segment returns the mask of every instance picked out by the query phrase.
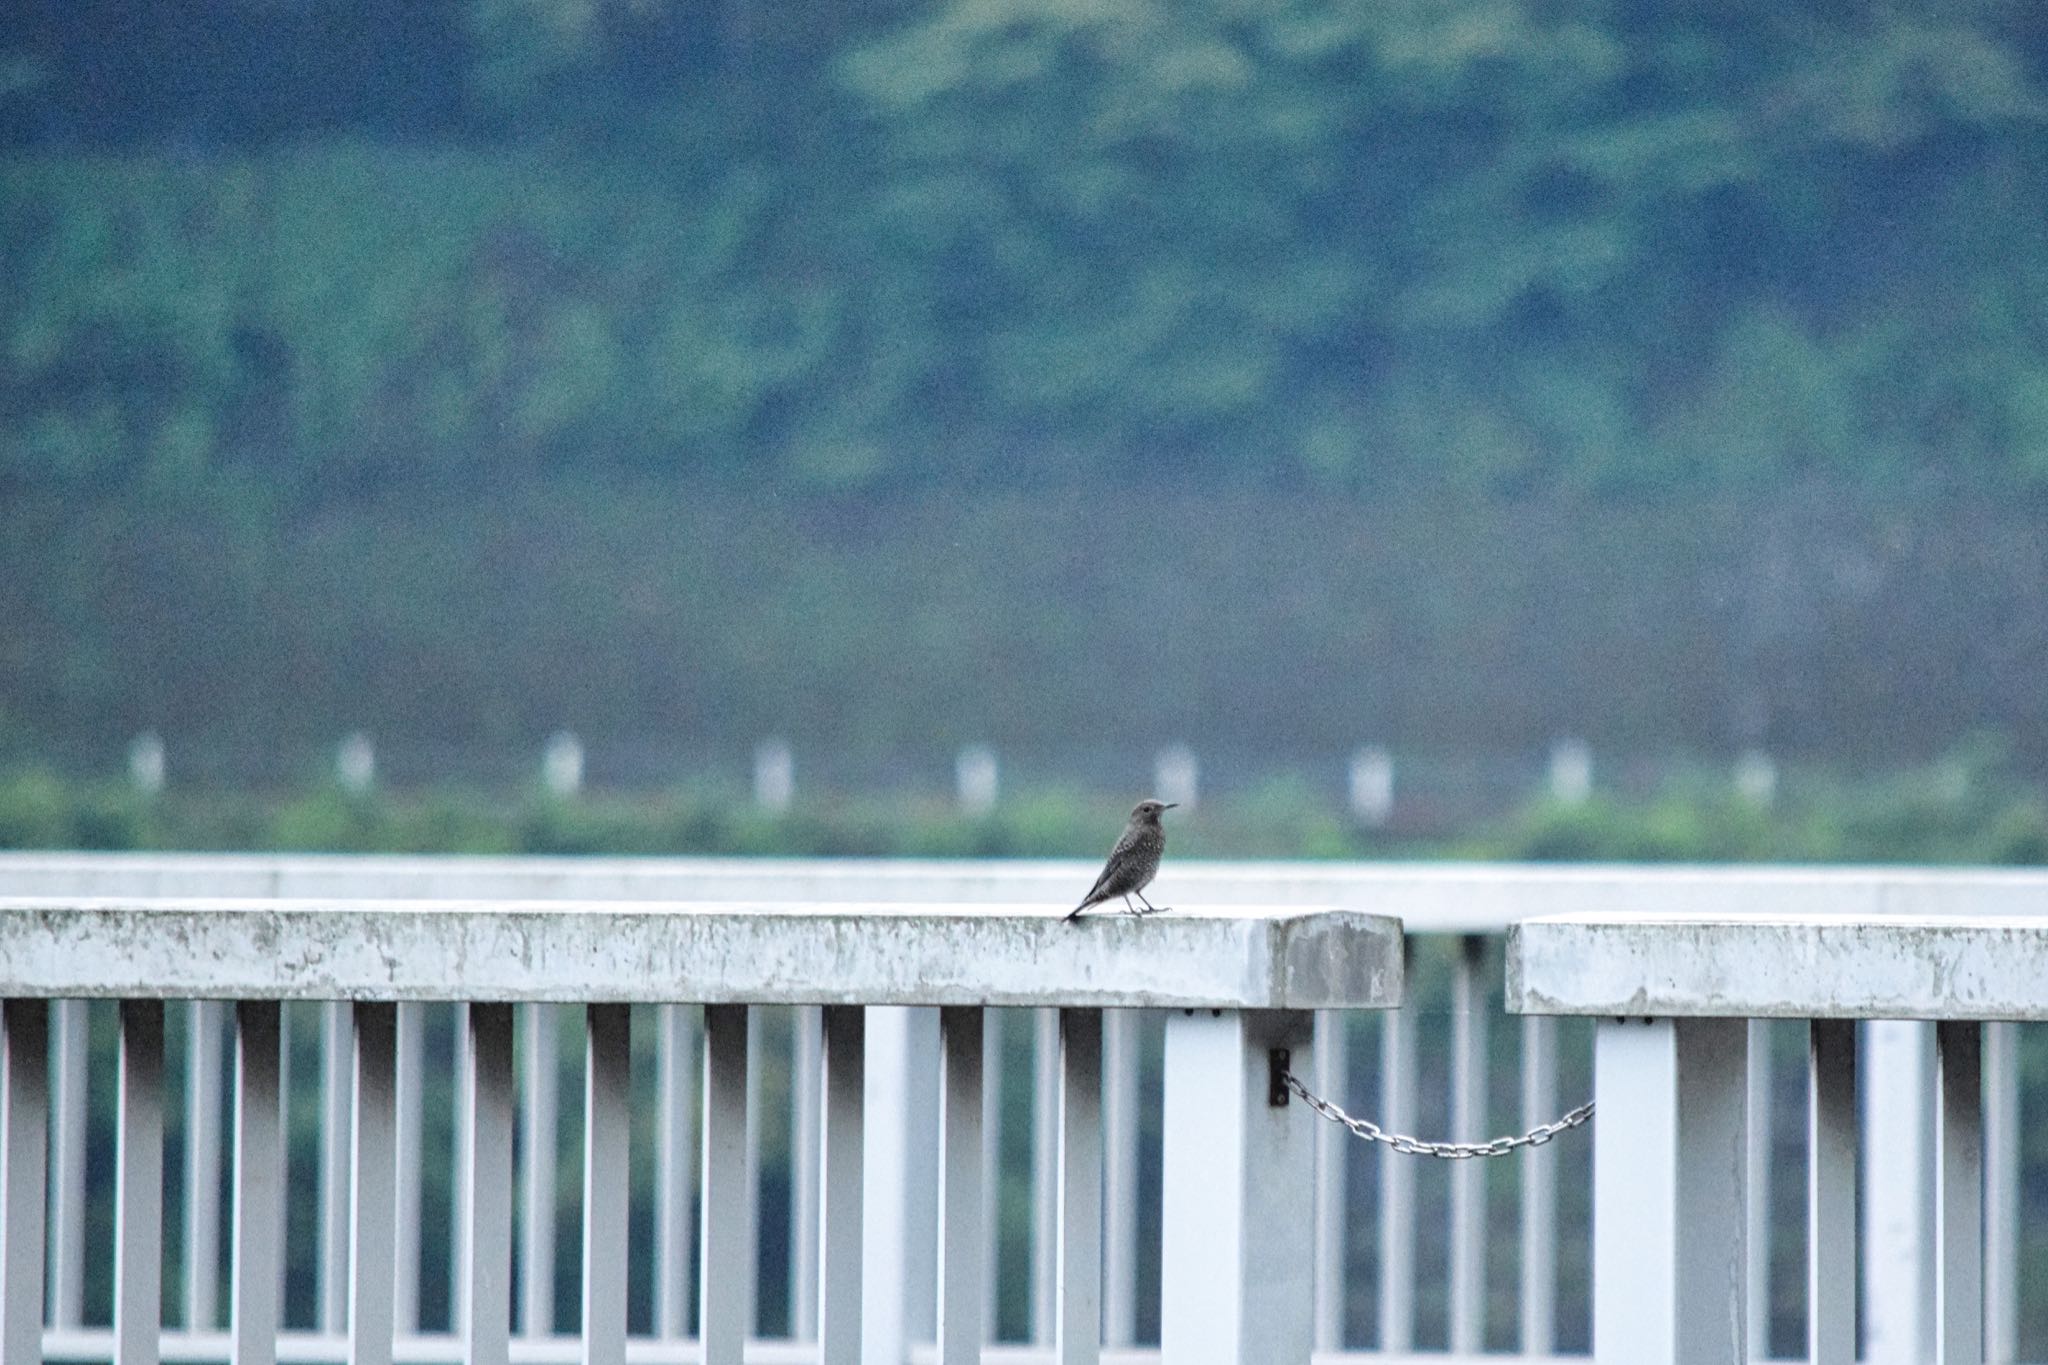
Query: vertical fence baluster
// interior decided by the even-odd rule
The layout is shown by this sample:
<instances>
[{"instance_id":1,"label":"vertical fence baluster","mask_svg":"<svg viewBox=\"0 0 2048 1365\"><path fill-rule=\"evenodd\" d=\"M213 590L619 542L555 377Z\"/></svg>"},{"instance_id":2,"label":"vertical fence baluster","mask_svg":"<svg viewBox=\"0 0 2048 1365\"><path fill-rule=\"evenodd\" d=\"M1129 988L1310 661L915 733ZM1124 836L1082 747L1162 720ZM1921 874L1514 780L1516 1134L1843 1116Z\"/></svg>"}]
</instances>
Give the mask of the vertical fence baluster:
<instances>
[{"instance_id":1,"label":"vertical fence baluster","mask_svg":"<svg viewBox=\"0 0 2048 1365\"><path fill-rule=\"evenodd\" d=\"M526 1093L522 1125L524 1219L521 1230L521 1260L520 1331L528 1337L546 1337L555 1331L555 1189L558 1155L558 1007L547 1003L524 1006L524 1056L521 1065Z\"/></svg>"},{"instance_id":2,"label":"vertical fence baluster","mask_svg":"<svg viewBox=\"0 0 2048 1365\"><path fill-rule=\"evenodd\" d=\"M937 1340L939 1365L978 1365L985 1337L983 1284L985 1244L982 1228L983 1013L979 1007L941 1008L941 1127L939 1257Z\"/></svg>"},{"instance_id":3,"label":"vertical fence baluster","mask_svg":"<svg viewBox=\"0 0 2048 1365\"><path fill-rule=\"evenodd\" d=\"M1747 1096L1749 1111L1746 1145L1747 1200L1746 1217L1748 1322L1747 1334L1749 1359L1760 1361L1769 1359L1770 1295L1770 1198L1773 1124L1771 1084L1771 1020L1755 1019L1748 1021Z\"/></svg>"},{"instance_id":4,"label":"vertical fence baluster","mask_svg":"<svg viewBox=\"0 0 2048 1365\"><path fill-rule=\"evenodd\" d=\"M1524 1356L1548 1356L1554 1352L1557 1297L1557 1152L1552 1144L1525 1149L1518 1157L1520 1184L1520 1350ZM1528 1014L1521 1019L1522 1123L1525 1130L1553 1120L1558 1114L1557 1031L1554 1017Z\"/></svg>"},{"instance_id":5,"label":"vertical fence baluster","mask_svg":"<svg viewBox=\"0 0 2048 1365\"><path fill-rule=\"evenodd\" d=\"M1104 1017L1102 1010L1067 1008L1055 1012L1058 1030L1057 1152L1056 1365L1098 1365L1101 1344L1102 1076Z\"/></svg>"},{"instance_id":6,"label":"vertical fence baluster","mask_svg":"<svg viewBox=\"0 0 2048 1365\"><path fill-rule=\"evenodd\" d=\"M1043 1346L1053 1345L1058 1301L1058 1237L1060 1125L1060 1011L1051 1007L1033 1010L1034 1047L1032 1157L1033 1218L1031 1276L1031 1342ZM1099 1036L1096 1043L1099 1070Z\"/></svg>"},{"instance_id":7,"label":"vertical fence baluster","mask_svg":"<svg viewBox=\"0 0 2048 1365\"><path fill-rule=\"evenodd\" d=\"M1485 1328L1487 1219L1485 1174L1482 1161L1452 1163L1450 1229L1451 1265L1449 1346L1454 1353L1475 1354L1482 1349ZM1475 935L1460 938L1452 993L1451 1124L1455 1141L1485 1140L1488 1061L1487 1057L1488 1021L1479 977L1485 940Z\"/></svg>"},{"instance_id":8,"label":"vertical fence baluster","mask_svg":"<svg viewBox=\"0 0 2048 1365\"><path fill-rule=\"evenodd\" d=\"M751 1283L753 1269L748 1262L746 1130L748 1039L750 1031L747 1006L715 1004L704 1009L705 1054L699 1272L700 1335L704 1365L740 1365L749 1326L747 1285Z\"/></svg>"},{"instance_id":9,"label":"vertical fence baluster","mask_svg":"<svg viewBox=\"0 0 2048 1365\"><path fill-rule=\"evenodd\" d=\"M1313 1118L1297 1103L1273 1104L1270 1061L1275 1048L1289 1052L1289 1067L1313 1075L1313 1019L1298 1011L1176 1010L1166 1017L1163 1126L1161 1311L1163 1359L1178 1365L1298 1365L1309 1360L1313 1342Z\"/></svg>"},{"instance_id":10,"label":"vertical fence baluster","mask_svg":"<svg viewBox=\"0 0 2048 1365\"><path fill-rule=\"evenodd\" d=\"M509 1357L514 1114L513 1009L509 1004L476 1002L464 1010L467 1064L463 1071L464 1088L457 1105L465 1113L463 1154L456 1171L456 1182L468 1190L464 1205L466 1226L459 1275L464 1287L456 1328L463 1338L465 1365L506 1365Z\"/></svg>"},{"instance_id":11,"label":"vertical fence baluster","mask_svg":"<svg viewBox=\"0 0 2048 1365\"><path fill-rule=\"evenodd\" d=\"M393 1285L394 1289L394 1321L399 1332L412 1333L419 1329L421 1167L424 1154L423 1132L425 1004L407 1001L396 1006L395 1196Z\"/></svg>"},{"instance_id":12,"label":"vertical fence baluster","mask_svg":"<svg viewBox=\"0 0 2048 1365\"><path fill-rule=\"evenodd\" d=\"M746 1335L753 1336L759 1329L758 1305L760 1188L762 1170L765 1064L767 1010L763 1007L750 1007L750 1021L747 1040L744 1164L741 1264L748 1270L738 1288L744 1302L742 1312Z\"/></svg>"},{"instance_id":13,"label":"vertical fence baluster","mask_svg":"<svg viewBox=\"0 0 2048 1365\"><path fill-rule=\"evenodd\" d=\"M49 1027L54 1035L54 1074L50 1076L52 1112L49 1139L53 1149L51 1201L49 1211L51 1320L58 1327L78 1327L83 1321L85 1190L88 1103L89 1001L64 999L49 1006Z\"/></svg>"},{"instance_id":14,"label":"vertical fence baluster","mask_svg":"<svg viewBox=\"0 0 2048 1365\"><path fill-rule=\"evenodd\" d=\"M2015 1023L1988 1023L1983 1026L1982 1061L1984 1070L1985 1198L1985 1360L1992 1365L2011 1365L2017 1358L2021 1181L2019 1037Z\"/></svg>"},{"instance_id":15,"label":"vertical fence baluster","mask_svg":"<svg viewBox=\"0 0 2048 1365\"><path fill-rule=\"evenodd\" d=\"M1856 1365L1855 1307L1856 1263L1857 1062L1855 1022L1846 1020L1814 1020L1809 1023L1808 1068L1809 1099L1808 1240L1808 1365Z\"/></svg>"},{"instance_id":16,"label":"vertical fence baluster","mask_svg":"<svg viewBox=\"0 0 2048 1365\"><path fill-rule=\"evenodd\" d=\"M10 999L0 1002L0 1361L7 1365L34 1365L41 1360L45 1254L45 1203L50 1117L48 1058L49 1008L43 1000Z\"/></svg>"},{"instance_id":17,"label":"vertical fence baluster","mask_svg":"<svg viewBox=\"0 0 2048 1365\"><path fill-rule=\"evenodd\" d=\"M1390 1354L1409 1351L1413 1343L1415 1284L1415 1162L1383 1145L1379 1147L1380 1204L1378 1226L1379 1254L1379 1351ZM1380 1123L1395 1132L1413 1132L1417 1097L1415 1017L1412 1008L1404 1007L1381 1014ZM1404 945L1404 955L1412 966L1412 938Z\"/></svg>"},{"instance_id":18,"label":"vertical fence baluster","mask_svg":"<svg viewBox=\"0 0 2048 1365\"><path fill-rule=\"evenodd\" d=\"M1346 1140L1349 1134L1332 1122L1316 1124L1315 1141L1315 1341L1318 1351L1342 1349L1346 1286ZM1318 1092L1340 1104L1348 1103L1349 1052L1345 1013L1325 1010L1315 1014L1315 1082Z\"/></svg>"},{"instance_id":19,"label":"vertical fence baluster","mask_svg":"<svg viewBox=\"0 0 2048 1365\"><path fill-rule=\"evenodd\" d=\"M625 1365L627 1239L629 1203L630 1011L626 1004L594 1003L587 1006L584 1189L583 1196L582 1365Z\"/></svg>"},{"instance_id":20,"label":"vertical fence baluster","mask_svg":"<svg viewBox=\"0 0 2048 1365\"><path fill-rule=\"evenodd\" d=\"M699 1071L694 1023L688 1007L674 1004L660 1005L657 1045L657 1085L658 1135L655 1256L656 1335L674 1340L688 1335L692 1232L691 1215L697 1165L693 1091Z\"/></svg>"},{"instance_id":21,"label":"vertical fence baluster","mask_svg":"<svg viewBox=\"0 0 2048 1365\"><path fill-rule=\"evenodd\" d=\"M115 1232L114 1347L115 1365L156 1365L160 1355L163 1186L163 1091L164 1007L160 1000L121 1001Z\"/></svg>"},{"instance_id":22,"label":"vertical fence baluster","mask_svg":"<svg viewBox=\"0 0 2048 1365\"><path fill-rule=\"evenodd\" d=\"M1872 1365L1923 1365L1935 1352L1932 1248L1934 1240L1933 1155L1933 1025L1919 1021L1873 1020L1861 1026L1864 1051L1860 1095L1863 1108L1861 1187L1863 1348Z\"/></svg>"},{"instance_id":23,"label":"vertical fence baluster","mask_svg":"<svg viewBox=\"0 0 2048 1365\"><path fill-rule=\"evenodd\" d=\"M348 1330L350 1184L349 1177L352 1030L350 1007L346 1002L330 1002L322 1007L322 1110L319 1189L320 1205L318 1274L319 1296L318 1327L325 1332L338 1335Z\"/></svg>"},{"instance_id":24,"label":"vertical fence baluster","mask_svg":"<svg viewBox=\"0 0 2048 1365\"><path fill-rule=\"evenodd\" d=\"M1003 1075L1003 1038L1006 1014L998 1009L983 1010L982 1139L982 1197L981 1224L985 1240L983 1256L984 1319L993 1338L998 1318L997 1302L1000 1288L1000 1221L999 1208L1001 1173L1000 1146Z\"/></svg>"},{"instance_id":25,"label":"vertical fence baluster","mask_svg":"<svg viewBox=\"0 0 2048 1365\"><path fill-rule=\"evenodd\" d=\"M184 1321L188 1330L212 1329L217 1314L223 1077L221 1046L225 1006L218 1001L192 1001L187 1004L187 1094L185 1135Z\"/></svg>"},{"instance_id":26,"label":"vertical fence baluster","mask_svg":"<svg viewBox=\"0 0 2048 1365\"><path fill-rule=\"evenodd\" d=\"M469 1144L469 1106L462 1101L470 1092L474 1052L468 1003L457 1003L453 1009L453 1065L449 1160L450 1171L448 1285L450 1331L459 1333L468 1316L468 1276L464 1267L468 1264L470 1215L470 1183L462 1177ZM510 1230L506 1234L506 1247L510 1246Z\"/></svg>"},{"instance_id":27,"label":"vertical fence baluster","mask_svg":"<svg viewBox=\"0 0 2048 1365\"><path fill-rule=\"evenodd\" d=\"M1139 1026L1142 1016L1137 1010L1116 1009L1104 1015L1103 1061L1104 1233L1102 1253L1104 1277L1104 1332L1107 1345L1124 1348L1136 1342L1137 1189L1139 1158Z\"/></svg>"},{"instance_id":28,"label":"vertical fence baluster","mask_svg":"<svg viewBox=\"0 0 2048 1365\"><path fill-rule=\"evenodd\" d=\"M348 1301L349 1365L392 1365L394 1342L394 1292L396 1124L396 1006L387 1002L359 1001L353 1005L353 1102L349 1131L351 1135Z\"/></svg>"},{"instance_id":29,"label":"vertical fence baluster","mask_svg":"<svg viewBox=\"0 0 2048 1365\"><path fill-rule=\"evenodd\" d=\"M1976 1023L1945 1021L1936 1025L1938 1088L1936 1140L1936 1189L1935 1294L1937 1365L1980 1365L1983 1360L1982 1191L1981 1027Z\"/></svg>"},{"instance_id":30,"label":"vertical fence baluster","mask_svg":"<svg viewBox=\"0 0 2048 1365\"><path fill-rule=\"evenodd\" d=\"M820 1257L817 1323L820 1365L860 1365L862 1345L862 1307L864 1111L866 1029L864 1009L857 1006L826 1006L821 1013L822 1108L819 1141L819 1166L822 1182L817 1239Z\"/></svg>"},{"instance_id":31,"label":"vertical fence baluster","mask_svg":"<svg viewBox=\"0 0 2048 1365\"><path fill-rule=\"evenodd\" d=\"M818 1339L821 1134L822 1021L820 1006L801 1006L792 1011L791 1131L790 1142L790 1270L789 1281L791 1337L799 1341Z\"/></svg>"},{"instance_id":32,"label":"vertical fence baluster","mask_svg":"<svg viewBox=\"0 0 2048 1365\"><path fill-rule=\"evenodd\" d=\"M1735 1365L1746 1353L1745 1160L1747 1027L1741 1019L1600 1019L1596 1033L1595 1094L1602 1107L1594 1132L1594 1206L1611 1212L1596 1217L1593 1273L1595 1358L1602 1365Z\"/></svg>"},{"instance_id":33,"label":"vertical fence baluster","mask_svg":"<svg viewBox=\"0 0 2048 1365\"><path fill-rule=\"evenodd\" d=\"M275 1001L241 1001L234 1008L235 1068L233 1228L230 1300L232 1365L275 1365L280 1318L285 1156L281 1080L281 1005Z\"/></svg>"}]
</instances>

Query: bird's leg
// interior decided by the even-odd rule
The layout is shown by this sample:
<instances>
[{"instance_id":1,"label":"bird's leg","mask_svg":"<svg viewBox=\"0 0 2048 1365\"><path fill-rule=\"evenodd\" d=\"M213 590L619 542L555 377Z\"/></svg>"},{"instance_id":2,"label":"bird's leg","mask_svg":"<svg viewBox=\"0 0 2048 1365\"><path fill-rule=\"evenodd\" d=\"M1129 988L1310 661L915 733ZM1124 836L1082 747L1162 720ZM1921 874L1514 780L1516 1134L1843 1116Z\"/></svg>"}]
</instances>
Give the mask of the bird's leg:
<instances>
[{"instance_id":1,"label":"bird's leg","mask_svg":"<svg viewBox=\"0 0 2048 1365\"><path fill-rule=\"evenodd\" d=\"M1144 912L1134 907L1131 903L1130 897L1127 893L1123 898L1127 907L1124 913L1134 916L1141 916Z\"/></svg>"},{"instance_id":2,"label":"bird's leg","mask_svg":"<svg viewBox=\"0 0 2048 1365\"><path fill-rule=\"evenodd\" d=\"M1171 907L1161 907L1153 906L1143 895L1142 890L1136 893L1140 902L1144 905L1144 910L1137 913L1146 914L1161 913L1171 909Z\"/></svg>"}]
</instances>

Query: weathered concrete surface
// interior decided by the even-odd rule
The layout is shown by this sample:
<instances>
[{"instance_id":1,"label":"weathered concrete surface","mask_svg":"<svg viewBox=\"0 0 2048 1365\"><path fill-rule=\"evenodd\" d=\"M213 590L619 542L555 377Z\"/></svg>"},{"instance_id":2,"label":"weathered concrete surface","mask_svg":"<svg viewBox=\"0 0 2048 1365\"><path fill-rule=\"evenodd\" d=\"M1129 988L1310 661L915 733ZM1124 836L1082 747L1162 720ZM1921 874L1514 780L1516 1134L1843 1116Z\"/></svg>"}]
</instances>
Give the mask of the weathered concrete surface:
<instances>
[{"instance_id":1,"label":"weathered concrete surface","mask_svg":"<svg viewBox=\"0 0 2048 1365\"><path fill-rule=\"evenodd\" d=\"M1963 1020L2048 1020L2048 895L2033 902L2034 913L1951 914L1646 916L1581 914L1524 921L1508 933L1507 1006L1520 1013L1663 1017L1698 1016Z\"/></svg>"},{"instance_id":2,"label":"weathered concrete surface","mask_svg":"<svg viewBox=\"0 0 2048 1365\"><path fill-rule=\"evenodd\" d=\"M0 898L0 996L778 1003L1172 1006L1239 1008L1378 1008L1399 1003L1402 983L1401 925L1381 915L1286 908L1189 909L1141 919L1116 914L1061 923L1064 907L539 901L471 902L267 898L211 900Z\"/></svg>"},{"instance_id":3,"label":"weathered concrete surface","mask_svg":"<svg viewBox=\"0 0 2048 1365\"><path fill-rule=\"evenodd\" d=\"M423 899L812 901L1071 906L1094 879L1101 861L389 856L273 854L146 854L0 853L0 896L262 896ZM2048 870L1854 867L1735 867L1317 862L1207 862L1176 858L1170 853L1153 889L1157 903L1192 906L1343 906L1400 917L1412 933L1498 933L1519 919L1558 914L1620 912L1713 916L1741 912L1870 916L1889 914L2026 913L2048 907Z\"/></svg>"}]
</instances>

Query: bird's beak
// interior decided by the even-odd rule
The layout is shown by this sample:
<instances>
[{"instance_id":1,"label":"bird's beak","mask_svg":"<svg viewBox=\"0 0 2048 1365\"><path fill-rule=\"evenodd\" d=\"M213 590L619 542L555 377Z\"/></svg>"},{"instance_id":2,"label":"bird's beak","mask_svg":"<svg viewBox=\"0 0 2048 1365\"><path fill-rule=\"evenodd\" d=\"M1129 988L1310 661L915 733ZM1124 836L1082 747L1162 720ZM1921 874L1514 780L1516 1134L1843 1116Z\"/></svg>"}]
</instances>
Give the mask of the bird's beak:
<instances>
[{"instance_id":1,"label":"bird's beak","mask_svg":"<svg viewBox=\"0 0 2048 1365\"><path fill-rule=\"evenodd\" d=\"M1162 810L1175 808L1181 803L1163 803Z\"/></svg>"}]
</instances>

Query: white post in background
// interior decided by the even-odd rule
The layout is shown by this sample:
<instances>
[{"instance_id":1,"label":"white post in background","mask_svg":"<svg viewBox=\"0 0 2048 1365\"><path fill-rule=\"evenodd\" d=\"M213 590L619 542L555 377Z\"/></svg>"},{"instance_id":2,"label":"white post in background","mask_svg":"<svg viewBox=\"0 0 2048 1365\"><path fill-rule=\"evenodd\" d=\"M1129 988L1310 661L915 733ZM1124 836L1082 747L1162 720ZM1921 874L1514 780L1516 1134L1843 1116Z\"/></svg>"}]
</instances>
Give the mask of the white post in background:
<instances>
[{"instance_id":1,"label":"white post in background","mask_svg":"<svg viewBox=\"0 0 2048 1365\"><path fill-rule=\"evenodd\" d=\"M1185 744L1175 743L1159 751L1155 765L1155 794L1157 799L1191 809L1197 804L1199 781L1198 762L1192 750Z\"/></svg>"},{"instance_id":2,"label":"white post in background","mask_svg":"<svg viewBox=\"0 0 2048 1365\"><path fill-rule=\"evenodd\" d=\"M1384 827L1389 821L1393 812L1395 772L1393 756L1385 747L1370 746L1358 749L1352 756L1349 771L1349 801L1352 814L1361 824L1374 828Z\"/></svg>"},{"instance_id":3,"label":"white post in background","mask_svg":"<svg viewBox=\"0 0 2048 1365\"><path fill-rule=\"evenodd\" d=\"M1746 1360L1746 1020L1691 1019L1600 1020L1595 1037L1595 1099L1602 1104L1594 1135L1594 1356L1599 1365L1739 1365Z\"/></svg>"},{"instance_id":4,"label":"white post in background","mask_svg":"<svg viewBox=\"0 0 2048 1365\"><path fill-rule=\"evenodd\" d=\"M770 738L760 742L755 748L753 785L755 804L766 810L779 813L788 810L792 804L794 789L794 761L790 745L781 738Z\"/></svg>"},{"instance_id":5,"label":"white post in background","mask_svg":"<svg viewBox=\"0 0 2048 1365\"><path fill-rule=\"evenodd\" d=\"M1749 749L1739 756L1734 769L1734 783L1737 793L1744 799L1755 805L1768 808L1774 803L1778 782L1778 771L1775 763L1768 754L1759 749Z\"/></svg>"},{"instance_id":6,"label":"white post in background","mask_svg":"<svg viewBox=\"0 0 2048 1365\"><path fill-rule=\"evenodd\" d=\"M155 731L144 731L131 742L128 752L128 769L132 786L144 796L155 796L165 788L167 776L167 756L164 742Z\"/></svg>"},{"instance_id":7,"label":"white post in background","mask_svg":"<svg viewBox=\"0 0 2048 1365\"><path fill-rule=\"evenodd\" d=\"M1906 1021L1873 1021L1863 1025L1862 1104L1865 1161L1860 1172L1862 1207L1864 1359L1871 1365L1922 1365L1935 1357L1932 1247L1934 1238L1933 1163L1933 1025Z\"/></svg>"},{"instance_id":8,"label":"white post in background","mask_svg":"<svg viewBox=\"0 0 2048 1365\"><path fill-rule=\"evenodd\" d=\"M576 735L568 731L560 731L548 738L543 752L542 773L544 784L549 792L558 797L571 797L580 792L584 781L585 757L584 747Z\"/></svg>"},{"instance_id":9,"label":"white post in background","mask_svg":"<svg viewBox=\"0 0 2048 1365\"><path fill-rule=\"evenodd\" d=\"M1274 1086L1274 1052L1285 1051L1288 1070L1313 1076L1313 1018L1307 1012L1178 1010L1166 1016L1163 1128L1161 1309L1162 1357L1176 1365L1307 1365L1314 1345L1314 1126L1302 1108Z\"/></svg>"},{"instance_id":10,"label":"white post in background","mask_svg":"<svg viewBox=\"0 0 2048 1365\"><path fill-rule=\"evenodd\" d=\"M336 779L343 789L354 794L368 793L375 784L375 754L372 742L367 734L357 731L346 736L337 746L335 763Z\"/></svg>"},{"instance_id":11,"label":"white post in background","mask_svg":"<svg viewBox=\"0 0 2048 1365\"><path fill-rule=\"evenodd\" d=\"M977 744L962 748L956 757L955 770L957 798L963 812L970 815L985 815L996 806L999 792L999 768L995 752L986 745Z\"/></svg>"},{"instance_id":12,"label":"white post in background","mask_svg":"<svg viewBox=\"0 0 2048 1365\"><path fill-rule=\"evenodd\" d=\"M1593 787L1593 764L1590 749L1582 739L1566 737L1556 740L1549 751L1548 786L1552 798L1565 804L1581 804L1590 798Z\"/></svg>"}]
</instances>

